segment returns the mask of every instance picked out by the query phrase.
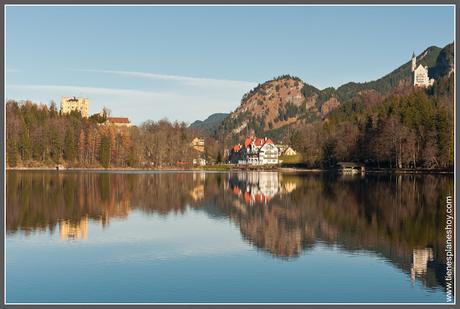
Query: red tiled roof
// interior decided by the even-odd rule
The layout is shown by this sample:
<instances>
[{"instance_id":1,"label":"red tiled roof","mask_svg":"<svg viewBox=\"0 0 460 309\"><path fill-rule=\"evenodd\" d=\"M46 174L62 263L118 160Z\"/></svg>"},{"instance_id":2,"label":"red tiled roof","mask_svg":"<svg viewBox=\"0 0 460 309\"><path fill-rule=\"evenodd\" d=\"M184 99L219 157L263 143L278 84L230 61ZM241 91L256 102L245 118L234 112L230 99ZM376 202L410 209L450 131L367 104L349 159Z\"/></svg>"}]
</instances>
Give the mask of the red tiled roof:
<instances>
[{"instance_id":1,"label":"red tiled roof","mask_svg":"<svg viewBox=\"0 0 460 309\"><path fill-rule=\"evenodd\" d=\"M262 138L256 138L255 141L255 145L258 147L262 146L264 143L266 141Z\"/></svg>"},{"instance_id":2,"label":"red tiled roof","mask_svg":"<svg viewBox=\"0 0 460 309\"><path fill-rule=\"evenodd\" d=\"M244 144L246 148L251 144L251 139L250 138L246 138Z\"/></svg>"},{"instance_id":3,"label":"red tiled roof","mask_svg":"<svg viewBox=\"0 0 460 309\"><path fill-rule=\"evenodd\" d=\"M252 139L248 137L247 139L246 137L244 144L246 148L250 146L253 141L256 147L260 147L264 145L265 144L273 144L273 142L271 138L257 138L257 137Z\"/></svg>"},{"instance_id":4,"label":"red tiled roof","mask_svg":"<svg viewBox=\"0 0 460 309\"><path fill-rule=\"evenodd\" d=\"M193 162L181 161L177 161L176 164L179 165L191 165L192 163Z\"/></svg>"},{"instance_id":5,"label":"red tiled roof","mask_svg":"<svg viewBox=\"0 0 460 309\"><path fill-rule=\"evenodd\" d=\"M130 123L128 118L122 117L108 117L107 120L112 123Z\"/></svg>"},{"instance_id":6,"label":"red tiled roof","mask_svg":"<svg viewBox=\"0 0 460 309\"><path fill-rule=\"evenodd\" d=\"M236 152L240 151L241 147L241 145L237 144L239 145L234 145L233 147L233 151Z\"/></svg>"}]
</instances>

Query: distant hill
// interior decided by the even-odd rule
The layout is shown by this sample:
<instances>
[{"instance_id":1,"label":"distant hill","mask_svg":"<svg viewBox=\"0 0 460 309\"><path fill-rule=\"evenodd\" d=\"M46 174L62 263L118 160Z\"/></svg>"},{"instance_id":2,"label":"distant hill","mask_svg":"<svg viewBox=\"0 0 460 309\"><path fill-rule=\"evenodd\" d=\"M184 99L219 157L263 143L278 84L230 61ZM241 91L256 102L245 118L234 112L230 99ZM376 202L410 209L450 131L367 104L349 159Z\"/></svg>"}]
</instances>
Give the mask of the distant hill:
<instances>
[{"instance_id":1,"label":"distant hill","mask_svg":"<svg viewBox=\"0 0 460 309\"><path fill-rule=\"evenodd\" d=\"M224 137L238 140L241 136L246 135L253 129L257 135L264 134L269 136L278 135L287 127L299 124L312 122L323 119L331 112L350 100L358 100L374 104L392 93L412 87L412 73L410 67L410 55L408 55L408 61L390 73L376 80L362 83L350 82L336 88L330 87L321 90L304 82L298 77L287 75L280 76L258 85L243 96L239 107L221 122L217 133ZM433 45L417 56L417 65L422 64L429 67L429 76L437 79L453 70L453 42L442 49Z\"/></svg>"},{"instance_id":2,"label":"distant hill","mask_svg":"<svg viewBox=\"0 0 460 309\"><path fill-rule=\"evenodd\" d=\"M229 114L227 113L216 113L211 115L203 121L199 120L198 120L192 123L189 127L192 128L203 131L203 132L213 134L214 132L219 126L222 122Z\"/></svg>"}]
</instances>

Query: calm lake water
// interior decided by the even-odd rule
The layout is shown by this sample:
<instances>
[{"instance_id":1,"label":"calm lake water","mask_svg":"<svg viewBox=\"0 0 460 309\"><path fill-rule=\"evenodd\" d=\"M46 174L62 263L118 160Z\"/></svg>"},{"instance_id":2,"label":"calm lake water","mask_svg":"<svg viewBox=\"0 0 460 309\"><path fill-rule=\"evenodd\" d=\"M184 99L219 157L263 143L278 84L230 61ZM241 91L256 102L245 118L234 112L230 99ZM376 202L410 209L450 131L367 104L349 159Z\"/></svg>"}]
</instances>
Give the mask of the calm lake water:
<instances>
[{"instance_id":1,"label":"calm lake water","mask_svg":"<svg viewBox=\"0 0 460 309\"><path fill-rule=\"evenodd\" d=\"M207 172L65 172L8 171L7 176L6 301L10 303L101 302L245 303L260 302L286 303L383 302L446 303L445 282L445 197L453 192L453 177L426 175L389 176L375 175L341 177L327 174L284 174L276 172L217 173Z\"/></svg>"}]
</instances>

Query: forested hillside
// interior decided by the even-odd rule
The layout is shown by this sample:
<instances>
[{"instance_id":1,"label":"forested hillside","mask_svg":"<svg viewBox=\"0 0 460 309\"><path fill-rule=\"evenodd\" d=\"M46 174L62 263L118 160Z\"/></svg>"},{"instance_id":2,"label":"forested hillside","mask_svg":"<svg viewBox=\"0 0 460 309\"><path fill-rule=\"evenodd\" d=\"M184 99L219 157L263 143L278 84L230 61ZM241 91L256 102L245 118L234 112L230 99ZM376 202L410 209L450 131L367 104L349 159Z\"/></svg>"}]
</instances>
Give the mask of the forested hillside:
<instances>
[{"instance_id":1,"label":"forested hillside","mask_svg":"<svg viewBox=\"0 0 460 309\"><path fill-rule=\"evenodd\" d=\"M374 167L411 168L423 167L428 168L448 168L453 166L454 154L454 116L453 109L454 73L437 81L431 89L419 89L411 88L406 94L395 94L382 101L366 100L366 96L356 98L344 104L339 108L333 111L325 120L302 125L297 127L294 134L290 137L290 141L302 155L304 163L309 166L332 166L339 161L350 161L361 162Z\"/></svg>"}]
</instances>

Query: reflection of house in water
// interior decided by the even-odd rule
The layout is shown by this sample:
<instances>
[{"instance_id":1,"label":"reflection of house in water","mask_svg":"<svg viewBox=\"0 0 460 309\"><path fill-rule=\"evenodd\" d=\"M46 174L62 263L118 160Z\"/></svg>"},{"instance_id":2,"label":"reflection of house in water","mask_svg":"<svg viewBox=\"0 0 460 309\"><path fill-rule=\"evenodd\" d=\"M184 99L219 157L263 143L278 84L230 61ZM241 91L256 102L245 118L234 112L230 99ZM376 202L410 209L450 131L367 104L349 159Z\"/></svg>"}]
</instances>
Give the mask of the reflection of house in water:
<instances>
[{"instance_id":1,"label":"reflection of house in water","mask_svg":"<svg viewBox=\"0 0 460 309\"><path fill-rule=\"evenodd\" d=\"M279 174L276 172L247 172L243 173L239 173L235 175L230 175L229 182L231 190L235 195L242 196L246 204L263 203L269 202L280 190Z\"/></svg>"},{"instance_id":2,"label":"reflection of house in water","mask_svg":"<svg viewBox=\"0 0 460 309\"><path fill-rule=\"evenodd\" d=\"M194 201L196 202L201 200L204 199L204 186L202 183L201 185L197 185L190 193L191 196Z\"/></svg>"},{"instance_id":3,"label":"reflection of house in water","mask_svg":"<svg viewBox=\"0 0 460 309\"><path fill-rule=\"evenodd\" d=\"M288 193L292 193L297 187L297 184L294 182L288 181L284 183L283 182L283 187L284 191Z\"/></svg>"},{"instance_id":4,"label":"reflection of house in water","mask_svg":"<svg viewBox=\"0 0 460 309\"><path fill-rule=\"evenodd\" d=\"M282 182L282 175L277 172L259 172L255 171L253 172L249 171L247 172L230 175L227 189L230 189L234 194L243 198L246 204L264 203L270 202L277 194L284 193L291 193L296 189L297 185L295 182L291 181Z\"/></svg>"},{"instance_id":5,"label":"reflection of house in water","mask_svg":"<svg viewBox=\"0 0 460 309\"><path fill-rule=\"evenodd\" d=\"M193 182L195 186L193 188L189 193L193 201L196 202L203 200L205 196L205 189L204 183L206 179L206 174L203 170L203 172L194 172L193 175Z\"/></svg>"},{"instance_id":6,"label":"reflection of house in water","mask_svg":"<svg viewBox=\"0 0 460 309\"><path fill-rule=\"evenodd\" d=\"M204 171L202 172L194 172L193 175L193 180L194 182L201 181L201 182L205 181L206 177L206 173Z\"/></svg>"},{"instance_id":7,"label":"reflection of house in water","mask_svg":"<svg viewBox=\"0 0 460 309\"><path fill-rule=\"evenodd\" d=\"M426 248L424 249L414 249L413 252L413 260L411 268L411 281L415 283L415 278L418 277L425 275L427 271L428 262L433 260L433 253L431 248Z\"/></svg>"},{"instance_id":8,"label":"reflection of house in water","mask_svg":"<svg viewBox=\"0 0 460 309\"><path fill-rule=\"evenodd\" d=\"M74 223L69 221L70 220L65 221L61 221L59 224L60 234L60 239L63 240L74 240L87 239L88 233L88 217L83 217L78 223Z\"/></svg>"}]
</instances>

